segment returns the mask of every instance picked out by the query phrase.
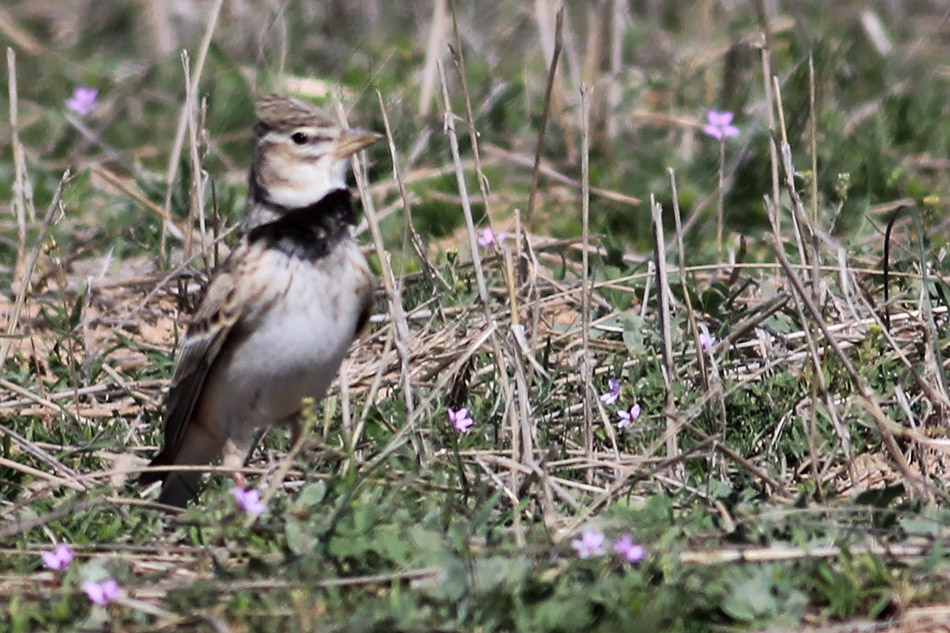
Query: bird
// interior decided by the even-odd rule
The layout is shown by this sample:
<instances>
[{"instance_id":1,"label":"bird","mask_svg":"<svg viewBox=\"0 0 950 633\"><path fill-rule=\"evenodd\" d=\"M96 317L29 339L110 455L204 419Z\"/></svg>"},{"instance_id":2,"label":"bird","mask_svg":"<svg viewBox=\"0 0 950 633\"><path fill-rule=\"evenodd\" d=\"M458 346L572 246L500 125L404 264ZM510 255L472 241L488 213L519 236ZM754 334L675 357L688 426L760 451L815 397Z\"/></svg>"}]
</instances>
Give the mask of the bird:
<instances>
[{"instance_id":1,"label":"bird","mask_svg":"<svg viewBox=\"0 0 950 633\"><path fill-rule=\"evenodd\" d=\"M196 496L202 472L160 470L163 465L208 465L219 459L225 468L242 468L260 435L273 425L290 426L292 441L299 439L304 398L319 402L325 395L349 347L369 319L375 280L351 231L358 220L346 178L350 156L383 138L375 132L344 127L308 101L277 94L264 94L256 100L255 146L248 181L248 198L235 244L228 258L212 276L180 346L163 416L163 447L139 478L141 484L163 481L158 502L183 508ZM237 486L244 487L243 475L233 473Z\"/></svg>"}]
</instances>

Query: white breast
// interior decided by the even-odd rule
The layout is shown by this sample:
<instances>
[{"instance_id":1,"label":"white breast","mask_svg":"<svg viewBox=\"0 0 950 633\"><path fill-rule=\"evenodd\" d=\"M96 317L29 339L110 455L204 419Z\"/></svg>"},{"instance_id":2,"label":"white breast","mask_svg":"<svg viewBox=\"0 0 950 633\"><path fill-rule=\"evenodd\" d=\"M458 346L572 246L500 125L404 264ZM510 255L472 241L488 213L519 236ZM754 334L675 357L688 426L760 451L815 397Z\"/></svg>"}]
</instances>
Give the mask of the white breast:
<instances>
[{"instance_id":1,"label":"white breast","mask_svg":"<svg viewBox=\"0 0 950 633\"><path fill-rule=\"evenodd\" d=\"M321 400L332 381L353 338L362 307L361 289L368 283L368 272L364 258L353 242L347 241L325 258L312 262L290 257L276 250L268 250L255 274L266 275L266 302L256 310L249 310L249 317L241 323L242 340L219 359L205 387L204 402L206 415L220 416L227 435L242 436L268 426L298 411L305 396Z\"/></svg>"}]
</instances>

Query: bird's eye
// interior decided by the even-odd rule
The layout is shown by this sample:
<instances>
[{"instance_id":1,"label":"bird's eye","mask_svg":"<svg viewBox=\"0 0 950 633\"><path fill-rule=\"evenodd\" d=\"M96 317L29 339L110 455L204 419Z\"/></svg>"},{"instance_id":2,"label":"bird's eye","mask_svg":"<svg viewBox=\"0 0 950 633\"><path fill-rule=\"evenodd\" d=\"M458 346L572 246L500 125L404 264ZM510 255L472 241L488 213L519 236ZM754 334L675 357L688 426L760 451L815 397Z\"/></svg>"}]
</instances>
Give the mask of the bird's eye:
<instances>
[{"instance_id":1,"label":"bird's eye","mask_svg":"<svg viewBox=\"0 0 950 633\"><path fill-rule=\"evenodd\" d=\"M309 137L304 133L300 132L296 132L291 136L291 140L296 144L301 145L308 143Z\"/></svg>"}]
</instances>

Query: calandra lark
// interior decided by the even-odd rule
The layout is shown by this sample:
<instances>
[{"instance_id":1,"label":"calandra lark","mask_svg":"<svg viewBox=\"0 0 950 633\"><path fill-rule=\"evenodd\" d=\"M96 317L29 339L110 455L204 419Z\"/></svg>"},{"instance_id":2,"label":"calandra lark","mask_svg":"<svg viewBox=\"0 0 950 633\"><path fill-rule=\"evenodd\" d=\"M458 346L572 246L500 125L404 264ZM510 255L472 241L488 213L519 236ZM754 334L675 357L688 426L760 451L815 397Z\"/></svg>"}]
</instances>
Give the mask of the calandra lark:
<instances>
[{"instance_id":1,"label":"calandra lark","mask_svg":"<svg viewBox=\"0 0 950 633\"><path fill-rule=\"evenodd\" d=\"M381 138L376 133L342 127L317 108L297 99L272 94L261 97L257 104L256 144L249 176L248 202L239 237L230 255L211 280L179 351L164 418L164 446L150 466L206 465L220 457L224 467L241 468L260 433L274 424L290 425L294 439L299 435L302 398L311 397L319 401L325 394L351 342L366 323L371 308L372 280L367 264L350 232L357 220L345 180L348 158ZM143 474L141 482L165 481L158 501L183 507L194 495L201 475L197 472L151 470Z\"/></svg>"}]
</instances>

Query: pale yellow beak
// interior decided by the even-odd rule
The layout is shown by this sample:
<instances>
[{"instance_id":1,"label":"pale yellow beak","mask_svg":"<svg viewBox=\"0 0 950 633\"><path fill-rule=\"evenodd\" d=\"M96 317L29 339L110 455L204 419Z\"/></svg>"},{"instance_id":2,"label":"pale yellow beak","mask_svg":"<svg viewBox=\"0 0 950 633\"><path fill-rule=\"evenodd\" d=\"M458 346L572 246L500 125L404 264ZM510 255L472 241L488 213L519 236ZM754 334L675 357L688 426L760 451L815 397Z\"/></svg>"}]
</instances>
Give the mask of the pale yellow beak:
<instances>
[{"instance_id":1,"label":"pale yellow beak","mask_svg":"<svg viewBox=\"0 0 950 633\"><path fill-rule=\"evenodd\" d=\"M344 159L369 146L383 138L383 136L377 133L360 129L349 129L342 134L337 143L334 153L337 159Z\"/></svg>"}]
</instances>

